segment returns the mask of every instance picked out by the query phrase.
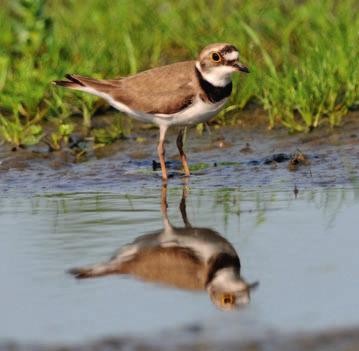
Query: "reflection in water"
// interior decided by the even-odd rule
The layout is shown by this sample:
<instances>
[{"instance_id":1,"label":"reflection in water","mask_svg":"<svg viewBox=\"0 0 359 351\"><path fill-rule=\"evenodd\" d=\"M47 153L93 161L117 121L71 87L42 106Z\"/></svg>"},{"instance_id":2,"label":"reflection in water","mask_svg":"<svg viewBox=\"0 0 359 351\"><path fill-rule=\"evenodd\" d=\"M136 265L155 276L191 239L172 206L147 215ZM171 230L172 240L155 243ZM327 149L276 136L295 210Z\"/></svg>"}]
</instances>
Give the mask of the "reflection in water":
<instances>
[{"instance_id":1,"label":"reflection in water","mask_svg":"<svg viewBox=\"0 0 359 351\"><path fill-rule=\"evenodd\" d=\"M233 246L217 232L209 228L192 227L188 220L186 210L186 188L184 188L180 207L181 214L185 227L173 227L169 221L167 213L167 187L163 186L162 191L161 206L164 229L140 236L130 244L122 247L110 261L83 268L75 268L69 271L77 278L88 278L113 274L129 274L148 282L153 282L178 288L195 291L206 290L215 305L224 310L230 310L249 302L250 290L259 284L258 283L248 284L240 275L240 260Z\"/></svg>"}]
</instances>

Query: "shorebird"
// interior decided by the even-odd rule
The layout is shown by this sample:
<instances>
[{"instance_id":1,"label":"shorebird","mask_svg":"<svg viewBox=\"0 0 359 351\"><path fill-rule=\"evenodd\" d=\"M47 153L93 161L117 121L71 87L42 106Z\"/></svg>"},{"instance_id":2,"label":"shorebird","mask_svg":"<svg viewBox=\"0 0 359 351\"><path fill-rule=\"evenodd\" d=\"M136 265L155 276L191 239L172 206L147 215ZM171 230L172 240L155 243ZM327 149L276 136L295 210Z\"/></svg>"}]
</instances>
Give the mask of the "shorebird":
<instances>
[{"instance_id":1,"label":"shorebird","mask_svg":"<svg viewBox=\"0 0 359 351\"><path fill-rule=\"evenodd\" d=\"M216 43L207 46L202 50L196 60L180 62L147 70L137 74L118 79L99 80L72 74L66 74L67 80L56 80L52 83L60 86L89 93L105 99L109 104L118 110L140 121L154 123L159 127L160 133L159 142L157 150L160 162L163 180L167 180L167 174L165 162L165 150L164 143L167 129L172 126L181 126L177 139L177 144L185 175L189 176L190 172L185 154L183 150L183 137L184 131L183 127L205 122L218 113L224 106L232 90L232 74L239 71L248 73L249 69L239 61L239 51L234 45L226 43Z\"/></svg>"},{"instance_id":2,"label":"shorebird","mask_svg":"<svg viewBox=\"0 0 359 351\"><path fill-rule=\"evenodd\" d=\"M175 227L171 225L167 215L166 188L162 188L162 196L163 229L138 237L130 244L123 247L114 255L110 261L86 267L72 269L68 271L77 278L90 278L115 274L130 275L145 281L193 291L207 291L212 302L222 310L231 310L249 302L250 292L258 283L249 284L240 276L240 260L233 246L217 232L209 228L197 227L192 227L187 218L185 196L183 196L180 206L184 227Z\"/></svg>"}]
</instances>

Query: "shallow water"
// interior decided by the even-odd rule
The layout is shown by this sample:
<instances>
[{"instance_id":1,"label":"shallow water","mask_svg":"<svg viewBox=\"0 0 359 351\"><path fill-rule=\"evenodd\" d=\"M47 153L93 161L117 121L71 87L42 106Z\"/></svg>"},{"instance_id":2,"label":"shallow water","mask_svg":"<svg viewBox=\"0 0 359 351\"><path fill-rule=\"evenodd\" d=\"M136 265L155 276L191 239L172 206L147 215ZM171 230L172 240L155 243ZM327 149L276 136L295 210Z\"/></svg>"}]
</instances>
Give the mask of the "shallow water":
<instances>
[{"instance_id":1,"label":"shallow water","mask_svg":"<svg viewBox=\"0 0 359 351\"><path fill-rule=\"evenodd\" d=\"M77 280L66 272L71 268L105 262L122 247L131 243L140 236L163 229L164 212L161 208L161 183L158 172L152 172L151 165L155 148L147 144L142 146L128 140L119 145L121 150L106 158L90 160L81 164L65 164L59 169L51 167L51 158L28 161L28 154L4 154L0 163L0 273L2 279L0 293L0 341L13 340L20 342L80 342L107 336L145 335L190 326L196 329L209 325L208 333L224 335L226 340L232 336L262 335L265 331L298 332L359 325L357 309L359 257L357 253L359 217L359 139L352 132L351 125L340 135L292 136L273 134L241 133L235 129L225 131L227 147L218 147L216 133L212 137L192 138L190 164L206 164L206 168L196 171L185 186L188 221L196 228L208 228L216 232L215 241L221 236L233 246L241 262L241 277L248 283L259 282L259 286L251 291L249 304L233 312L223 312L214 305L206 291L193 292L142 281L133 277L114 275L83 280ZM178 163L174 162L169 170L175 176L169 180L167 195L169 220L175 227L183 227L183 214L179 209L185 181L177 174ZM308 156L311 165L299 167L295 172L288 170L288 162L266 162L279 153L294 153L298 147ZM152 150L150 157L132 158L125 148L126 144L130 150ZM247 142L251 142L251 152L243 152ZM22 160L20 165L11 161L14 155ZM173 145L168 145L169 155L175 152Z\"/></svg>"},{"instance_id":2,"label":"shallow water","mask_svg":"<svg viewBox=\"0 0 359 351\"><path fill-rule=\"evenodd\" d=\"M126 276L112 276L78 281L65 272L68 268L105 261L122 246L131 242L139 236L162 228L162 216L160 210L160 189L156 188L131 194L111 193L82 193L50 194L19 199L1 198L0 220L2 224L0 254L1 260L0 339L14 339L20 341L82 341L108 335L143 335L188 324L205 323L224 316L211 302L206 292L189 292L142 282ZM250 304L235 312L238 325L257 327L279 328L283 331L310 330L359 324L359 316L355 307L359 289L356 277L359 264L357 252L358 235L359 188L316 189L299 193L297 197L290 191L241 191L237 189L204 190L189 187L187 202L188 219L195 227L208 227L218 232L232 244L240 257L242 276L249 281L259 281L259 287L252 291ZM179 206L183 187L175 185L168 193L168 215L172 225L183 226Z\"/></svg>"}]
</instances>

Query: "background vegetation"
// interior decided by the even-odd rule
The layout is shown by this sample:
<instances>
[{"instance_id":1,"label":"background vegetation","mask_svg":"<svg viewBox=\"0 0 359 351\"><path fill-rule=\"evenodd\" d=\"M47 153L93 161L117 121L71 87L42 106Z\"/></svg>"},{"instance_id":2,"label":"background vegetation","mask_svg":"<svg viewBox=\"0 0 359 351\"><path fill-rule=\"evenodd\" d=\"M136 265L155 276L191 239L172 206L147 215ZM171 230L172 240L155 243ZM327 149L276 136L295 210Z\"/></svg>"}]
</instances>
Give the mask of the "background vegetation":
<instances>
[{"instance_id":1,"label":"background vegetation","mask_svg":"<svg viewBox=\"0 0 359 351\"><path fill-rule=\"evenodd\" d=\"M131 74L152 67L195 57L201 48L211 42L222 41L234 43L240 48L243 60L251 69L251 75L238 77L230 104L218 118L220 123L235 123L236 118L226 118L230 111L240 110L253 103L263 108L268 114L270 128L280 123L293 131L307 131L321 124L338 125L349 109L355 109L359 101L359 2L355 0L294 1L262 0L171 1L149 0L83 0L0 0L0 137L16 145L36 143L45 136L42 120L50 121L59 128L48 137L55 148L65 141L73 128L67 117L74 114L81 114L84 128L91 129L91 118L100 106L97 98L54 87L49 83L67 73L76 73L98 77L113 77ZM121 125L110 131L92 131L94 135L111 142L113 134L121 134Z\"/></svg>"}]
</instances>

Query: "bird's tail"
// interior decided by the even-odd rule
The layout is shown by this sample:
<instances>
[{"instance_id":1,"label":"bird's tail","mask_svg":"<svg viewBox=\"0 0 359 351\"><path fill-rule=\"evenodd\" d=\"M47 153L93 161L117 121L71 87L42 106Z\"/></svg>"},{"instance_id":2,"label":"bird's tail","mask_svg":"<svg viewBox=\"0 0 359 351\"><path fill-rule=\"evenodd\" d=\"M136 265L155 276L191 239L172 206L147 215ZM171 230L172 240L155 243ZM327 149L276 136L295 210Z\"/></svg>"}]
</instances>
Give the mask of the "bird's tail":
<instances>
[{"instance_id":1,"label":"bird's tail","mask_svg":"<svg viewBox=\"0 0 359 351\"><path fill-rule=\"evenodd\" d=\"M61 86L72 89L77 89L85 87L85 84L83 83L77 78L73 75L67 74L64 76L68 79L66 80L57 80L53 81L53 84L60 86Z\"/></svg>"},{"instance_id":2,"label":"bird's tail","mask_svg":"<svg viewBox=\"0 0 359 351\"><path fill-rule=\"evenodd\" d=\"M119 267L116 267L116 270L113 265L104 263L105 264L99 264L92 266L87 267L75 268L68 270L68 273L72 274L75 278L80 279L96 277L108 275L116 273L121 273Z\"/></svg>"},{"instance_id":3,"label":"bird's tail","mask_svg":"<svg viewBox=\"0 0 359 351\"><path fill-rule=\"evenodd\" d=\"M96 95L101 96L108 93L115 86L109 81L80 76L81 75L66 74L65 76L68 80L56 80L52 82L53 84L76 90L84 91Z\"/></svg>"}]
</instances>

